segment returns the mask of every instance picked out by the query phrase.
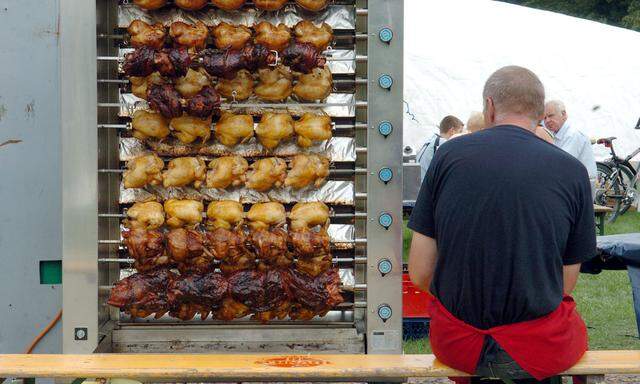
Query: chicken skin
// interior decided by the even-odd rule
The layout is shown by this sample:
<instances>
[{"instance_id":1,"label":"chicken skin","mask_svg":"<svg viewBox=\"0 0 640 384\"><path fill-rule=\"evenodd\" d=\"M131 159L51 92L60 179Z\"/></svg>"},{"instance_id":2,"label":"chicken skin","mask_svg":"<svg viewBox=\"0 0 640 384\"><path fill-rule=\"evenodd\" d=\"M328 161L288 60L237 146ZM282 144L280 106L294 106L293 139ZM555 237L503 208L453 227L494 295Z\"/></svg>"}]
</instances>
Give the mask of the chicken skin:
<instances>
[{"instance_id":1,"label":"chicken skin","mask_svg":"<svg viewBox=\"0 0 640 384\"><path fill-rule=\"evenodd\" d=\"M298 78L298 82L293 89L293 93L301 100L311 102L326 99L332 91L333 87L333 80L332 75L328 67L313 69L311 73L302 75Z\"/></svg>"},{"instance_id":2,"label":"chicken skin","mask_svg":"<svg viewBox=\"0 0 640 384\"><path fill-rule=\"evenodd\" d=\"M275 148L279 145L281 141L286 140L294 136L294 123L292 117L286 113L266 113L263 114L260 122L255 129L255 132L258 139L262 146L270 150Z\"/></svg>"},{"instance_id":3,"label":"chicken skin","mask_svg":"<svg viewBox=\"0 0 640 384\"><path fill-rule=\"evenodd\" d=\"M138 157L127 162L127 169L123 175L123 183L125 188L141 188L149 184L154 185L159 185L162 181L162 177L161 172L164 167L164 162L154 153L149 154Z\"/></svg>"},{"instance_id":4,"label":"chicken skin","mask_svg":"<svg viewBox=\"0 0 640 384\"><path fill-rule=\"evenodd\" d=\"M188 10L192 11L199 10L205 7L209 1L207 0L175 0L175 5L182 9Z\"/></svg>"},{"instance_id":5,"label":"chicken skin","mask_svg":"<svg viewBox=\"0 0 640 384\"><path fill-rule=\"evenodd\" d=\"M150 230L157 229L163 225L165 221L165 215L162 204L155 202L143 202L141 203L136 203L126 211L127 218L122 222L126 227L132 229L141 229Z\"/></svg>"},{"instance_id":6,"label":"chicken skin","mask_svg":"<svg viewBox=\"0 0 640 384\"><path fill-rule=\"evenodd\" d=\"M269 202L265 203L261 203L253 204L247 214L247 218L249 221L249 226L253 229L268 229L271 227L282 227L286 222L286 212L284 207L281 203L273 202Z\"/></svg>"},{"instance_id":7,"label":"chicken skin","mask_svg":"<svg viewBox=\"0 0 640 384\"><path fill-rule=\"evenodd\" d=\"M262 100L278 102L286 100L293 93L292 80L292 74L288 69L280 65L279 67L271 69L264 68L259 70L258 74L259 78L259 83L255 88L255 95Z\"/></svg>"},{"instance_id":8,"label":"chicken skin","mask_svg":"<svg viewBox=\"0 0 640 384\"><path fill-rule=\"evenodd\" d=\"M169 126L165 118L161 114L153 112L141 110L139 110L134 113L132 121L133 136L138 139L145 140L149 138L162 139L166 138L170 134Z\"/></svg>"},{"instance_id":9,"label":"chicken skin","mask_svg":"<svg viewBox=\"0 0 640 384\"><path fill-rule=\"evenodd\" d=\"M163 180L163 185L165 188L172 187L181 187L193 184L194 188L200 188L204 181L206 176L206 164L201 158L191 157L183 157L170 160L167 167L167 170L163 172L162 176Z\"/></svg>"},{"instance_id":10,"label":"chicken skin","mask_svg":"<svg viewBox=\"0 0 640 384\"><path fill-rule=\"evenodd\" d=\"M305 113L302 118L294 123L294 129L297 136L297 141L299 146L305 148L310 147L319 142L331 139L332 135L332 124L331 119L327 114Z\"/></svg>"},{"instance_id":11,"label":"chicken skin","mask_svg":"<svg viewBox=\"0 0 640 384\"><path fill-rule=\"evenodd\" d=\"M252 36L252 31L247 27L243 25L233 25L223 22L212 28L212 34L216 48L224 50L229 49L241 49L249 42Z\"/></svg>"},{"instance_id":12,"label":"chicken skin","mask_svg":"<svg viewBox=\"0 0 640 384\"><path fill-rule=\"evenodd\" d=\"M286 4L288 0L254 0L254 5L255 3L256 8L267 11L275 11L280 9Z\"/></svg>"},{"instance_id":13,"label":"chicken skin","mask_svg":"<svg viewBox=\"0 0 640 384\"><path fill-rule=\"evenodd\" d=\"M314 154L299 154L294 157L291 163L291 168L285 180L285 186L294 188L295 189L301 189L310 186L318 188L325 182L329 174L329 161L326 157Z\"/></svg>"},{"instance_id":14,"label":"chicken skin","mask_svg":"<svg viewBox=\"0 0 640 384\"><path fill-rule=\"evenodd\" d=\"M254 127L253 118L249 115L237 115L227 112L222 112L221 119L215 124L215 137L219 142L228 147L232 147L240 143L243 143L249 140L254 135Z\"/></svg>"},{"instance_id":15,"label":"chicken skin","mask_svg":"<svg viewBox=\"0 0 640 384\"><path fill-rule=\"evenodd\" d=\"M247 173L247 177L246 186L251 189L261 192L267 191L274 187L278 188L282 186L286 178L286 173L287 167L286 162L282 159L273 157L269 158L261 159L251 164L251 168Z\"/></svg>"},{"instance_id":16,"label":"chicken skin","mask_svg":"<svg viewBox=\"0 0 640 384\"><path fill-rule=\"evenodd\" d=\"M186 98L190 98L196 96L203 88L207 86L211 86L211 81L204 70L201 68L197 70L189 69L186 75L183 77L178 78L175 82L175 88L182 96Z\"/></svg>"},{"instance_id":17,"label":"chicken skin","mask_svg":"<svg viewBox=\"0 0 640 384\"><path fill-rule=\"evenodd\" d=\"M146 10L155 10L160 8L166 5L167 1L168 0L133 0L134 4L140 8Z\"/></svg>"},{"instance_id":18,"label":"chicken skin","mask_svg":"<svg viewBox=\"0 0 640 384\"><path fill-rule=\"evenodd\" d=\"M170 127L173 131L173 135L183 143L188 144L192 143L200 138L204 144L211 136L211 118L203 119L191 116L185 115L184 116L172 119L170 122Z\"/></svg>"},{"instance_id":19,"label":"chicken skin","mask_svg":"<svg viewBox=\"0 0 640 384\"><path fill-rule=\"evenodd\" d=\"M164 203L164 207L167 217L166 223L169 227L174 228L184 227L193 228L199 224L203 219L202 215L204 208L203 202L192 200L185 200L169 199Z\"/></svg>"},{"instance_id":20,"label":"chicken skin","mask_svg":"<svg viewBox=\"0 0 640 384\"><path fill-rule=\"evenodd\" d=\"M268 22L264 21L258 24L254 27L256 34L254 41L256 44L260 44L266 47L270 50L281 52L288 46L291 39L292 38L291 31L285 24L279 24L276 26Z\"/></svg>"},{"instance_id":21,"label":"chicken skin","mask_svg":"<svg viewBox=\"0 0 640 384\"><path fill-rule=\"evenodd\" d=\"M139 272L145 272L150 271L159 267L168 267L170 262L169 258L165 253L164 240L164 236L162 232L157 230L131 229L122 233L123 238L129 254L134 260L134 267Z\"/></svg>"},{"instance_id":22,"label":"chicken skin","mask_svg":"<svg viewBox=\"0 0 640 384\"><path fill-rule=\"evenodd\" d=\"M206 40L209 34L209 31L207 27L203 22L199 21L194 25L189 24L179 21L172 23L169 30L169 33L174 42L178 45L190 48L199 49L205 48L206 44Z\"/></svg>"},{"instance_id":23,"label":"chicken skin","mask_svg":"<svg viewBox=\"0 0 640 384\"><path fill-rule=\"evenodd\" d=\"M310 202L306 203L297 203L291 210L289 217L291 222L290 229L293 230L299 230L311 228L318 226L326 227L329 223L329 207L322 202Z\"/></svg>"},{"instance_id":24,"label":"chicken skin","mask_svg":"<svg viewBox=\"0 0 640 384\"><path fill-rule=\"evenodd\" d=\"M130 36L130 45L136 48L146 46L157 49L163 48L166 36L166 32L164 27L162 24L158 23L151 25L141 20L133 20L127 29Z\"/></svg>"},{"instance_id":25,"label":"chicken skin","mask_svg":"<svg viewBox=\"0 0 640 384\"><path fill-rule=\"evenodd\" d=\"M242 223L244 219L244 213L242 204L236 201L226 200L221 201L215 201L210 203L207 209L207 226L212 229L221 228L227 229L238 228Z\"/></svg>"},{"instance_id":26,"label":"chicken skin","mask_svg":"<svg viewBox=\"0 0 640 384\"><path fill-rule=\"evenodd\" d=\"M234 78L232 79L219 78L218 84L216 86L216 91L222 96L229 100L242 101L248 99L253 94L254 84L254 79L250 72L246 70L240 70Z\"/></svg>"},{"instance_id":27,"label":"chicken skin","mask_svg":"<svg viewBox=\"0 0 640 384\"><path fill-rule=\"evenodd\" d=\"M320 52L326 50L333 40L333 30L328 24L324 23L319 26L317 26L309 20L304 20L295 25L294 29L296 40L301 43L308 43L312 45Z\"/></svg>"},{"instance_id":28,"label":"chicken skin","mask_svg":"<svg viewBox=\"0 0 640 384\"><path fill-rule=\"evenodd\" d=\"M246 0L211 0L211 3L217 7L221 9L226 11L230 11L239 9L245 4Z\"/></svg>"},{"instance_id":29,"label":"chicken skin","mask_svg":"<svg viewBox=\"0 0 640 384\"><path fill-rule=\"evenodd\" d=\"M329 2L329 0L295 0L296 4L305 9L309 11L317 12L322 10L325 9Z\"/></svg>"},{"instance_id":30,"label":"chicken skin","mask_svg":"<svg viewBox=\"0 0 640 384\"><path fill-rule=\"evenodd\" d=\"M226 156L214 159L209 164L209 170L206 177L206 184L207 188L212 188L225 189L229 187L237 187L243 185L246 179L245 174L249 167L249 165L246 159L240 156Z\"/></svg>"},{"instance_id":31,"label":"chicken skin","mask_svg":"<svg viewBox=\"0 0 640 384\"><path fill-rule=\"evenodd\" d=\"M153 72L151 75L144 77L137 77L133 76L129 77L132 93L136 96L142 99L147 99L148 92L151 85L161 85L165 83L165 82L161 75L157 72Z\"/></svg>"}]
</instances>

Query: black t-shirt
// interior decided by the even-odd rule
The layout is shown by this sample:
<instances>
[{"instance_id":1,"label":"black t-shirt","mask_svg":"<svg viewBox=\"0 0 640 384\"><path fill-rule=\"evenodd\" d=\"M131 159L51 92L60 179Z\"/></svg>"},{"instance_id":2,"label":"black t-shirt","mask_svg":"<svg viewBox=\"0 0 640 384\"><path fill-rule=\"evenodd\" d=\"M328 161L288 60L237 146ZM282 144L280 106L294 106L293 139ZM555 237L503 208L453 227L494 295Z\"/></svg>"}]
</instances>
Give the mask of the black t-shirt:
<instances>
[{"instance_id":1,"label":"black t-shirt","mask_svg":"<svg viewBox=\"0 0 640 384\"><path fill-rule=\"evenodd\" d=\"M482 329L538 318L555 310L563 297L563 266L580 263L594 257L596 245L594 215L589 178L585 167L575 158L524 129L516 126L499 126L453 139L440 146L429 168L409 222L410 229L437 240L438 256L431 291L454 316L469 324Z\"/></svg>"}]
</instances>

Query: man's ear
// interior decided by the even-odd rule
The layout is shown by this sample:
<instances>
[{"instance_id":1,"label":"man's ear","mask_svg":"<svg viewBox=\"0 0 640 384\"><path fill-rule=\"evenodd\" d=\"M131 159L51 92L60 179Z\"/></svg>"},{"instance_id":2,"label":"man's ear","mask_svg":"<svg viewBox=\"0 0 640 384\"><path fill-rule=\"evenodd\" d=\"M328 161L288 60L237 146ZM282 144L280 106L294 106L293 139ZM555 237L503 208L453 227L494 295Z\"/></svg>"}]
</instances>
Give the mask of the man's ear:
<instances>
[{"instance_id":1,"label":"man's ear","mask_svg":"<svg viewBox=\"0 0 640 384\"><path fill-rule=\"evenodd\" d=\"M491 97L489 97L485 99L483 115L484 115L485 128L486 126L488 128L493 126L495 121L495 106L493 101Z\"/></svg>"}]
</instances>

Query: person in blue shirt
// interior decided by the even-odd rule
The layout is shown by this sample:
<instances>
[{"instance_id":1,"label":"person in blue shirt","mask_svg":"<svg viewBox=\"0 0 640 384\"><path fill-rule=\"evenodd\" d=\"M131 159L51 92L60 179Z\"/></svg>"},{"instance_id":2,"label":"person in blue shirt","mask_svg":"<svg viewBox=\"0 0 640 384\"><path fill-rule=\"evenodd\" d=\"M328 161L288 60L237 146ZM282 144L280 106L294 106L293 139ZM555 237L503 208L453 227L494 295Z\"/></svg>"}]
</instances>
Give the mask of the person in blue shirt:
<instances>
[{"instance_id":1,"label":"person in blue shirt","mask_svg":"<svg viewBox=\"0 0 640 384\"><path fill-rule=\"evenodd\" d=\"M420 164L421 170L421 182L424 178L435 153L439 146L455 135L461 133L464 127L464 123L455 116L449 115L444 118L439 125L439 133L433 134L419 150L416 156L416 161Z\"/></svg>"}]
</instances>

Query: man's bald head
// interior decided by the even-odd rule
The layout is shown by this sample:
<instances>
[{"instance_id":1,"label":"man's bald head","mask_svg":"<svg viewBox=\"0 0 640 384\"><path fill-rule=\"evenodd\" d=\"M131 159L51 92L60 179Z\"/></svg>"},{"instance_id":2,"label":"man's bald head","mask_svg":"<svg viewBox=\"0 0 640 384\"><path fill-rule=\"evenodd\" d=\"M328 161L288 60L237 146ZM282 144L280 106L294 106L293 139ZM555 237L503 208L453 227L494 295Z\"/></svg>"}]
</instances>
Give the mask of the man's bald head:
<instances>
[{"instance_id":1,"label":"man's bald head","mask_svg":"<svg viewBox=\"0 0 640 384\"><path fill-rule=\"evenodd\" d=\"M542 119L544 112L545 89L543 85L537 76L531 71L525 68L517 66L506 66L493 73L486 82L483 93L485 108L484 115L487 126L493 126L497 124L511 124L526 125L522 128L534 129L538 121Z\"/></svg>"},{"instance_id":2,"label":"man's bald head","mask_svg":"<svg viewBox=\"0 0 640 384\"><path fill-rule=\"evenodd\" d=\"M472 112L468 120L467 125L467 130L471 133L481 130L485 128L485 123L484 116L482 112L475 111L473 112Z\"/></svg>"}]
</instances>

